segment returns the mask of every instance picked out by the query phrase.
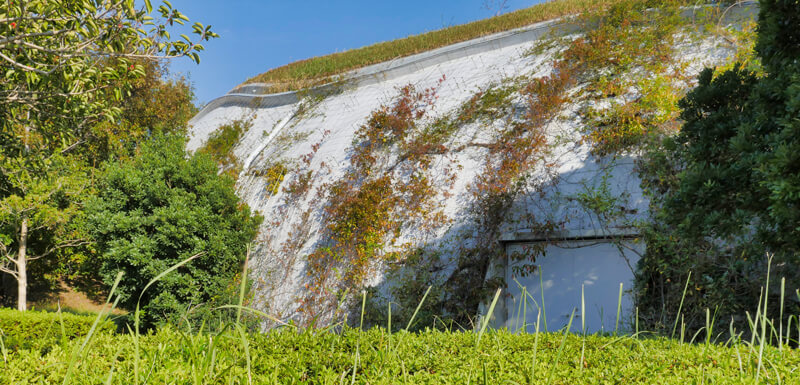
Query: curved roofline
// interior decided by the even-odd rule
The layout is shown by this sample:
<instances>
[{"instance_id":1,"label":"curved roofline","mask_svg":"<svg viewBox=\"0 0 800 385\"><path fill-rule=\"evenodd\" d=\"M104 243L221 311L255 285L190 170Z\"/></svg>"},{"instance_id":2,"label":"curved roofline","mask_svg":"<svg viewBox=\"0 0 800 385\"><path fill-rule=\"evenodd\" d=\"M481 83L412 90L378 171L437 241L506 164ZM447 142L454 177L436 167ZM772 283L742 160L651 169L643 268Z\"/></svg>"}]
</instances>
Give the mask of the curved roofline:
<instances>
[{"instance_id":1,"label":"curved roofline","mask_svg":"<svg viewBox=\"0 0 800 385\"><path fill-rule=\"evenodd\" d=\"M486 36L446 46L429 51L365 67L342 74L337 81L301 90L269 94L270 83L251 83L238 86L226 94L213 100L204 106L202 110L189 121L190 126L216 108L228 106L249 106L255 108L271 108L298 103L301 97L311 94L323 95L337 92L343 83L361 86L374 84L389 80L435 65L452 60L537 40L546 35L556 36L577 32L582 25L568 21L565 17L553 20L535 23L528 26ZM749 7L758 6L758 1L749 0L734 4L727 8L726 12L734 8L740 8L749 13ZM705 5L701 6L687 7L684 12L684 17L692 17L697 9L721 5ZM732 17L732 13L727 13L723 16Z\"/></svg>"}]
</instances>

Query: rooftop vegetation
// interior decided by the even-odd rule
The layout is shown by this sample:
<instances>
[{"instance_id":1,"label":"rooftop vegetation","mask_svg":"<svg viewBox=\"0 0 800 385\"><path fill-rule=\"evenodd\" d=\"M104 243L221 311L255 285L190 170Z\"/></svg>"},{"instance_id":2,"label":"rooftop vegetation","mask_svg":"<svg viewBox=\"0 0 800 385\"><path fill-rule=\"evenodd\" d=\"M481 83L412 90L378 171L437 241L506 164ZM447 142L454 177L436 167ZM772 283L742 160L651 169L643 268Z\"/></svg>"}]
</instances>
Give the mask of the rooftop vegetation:
<instances>
[{"instance_id":1,"label":"rooftop vegetation","mask_svg":"<svg viewBox=\"0 0 800 385\"><path fill-rule=\"evenodd\" d=\"M493 34L527 26L535 23L605 8L622 1L620 0L553 0L521 10L486 19L411 36L404 38L328 55L306 59L275 68L249 79L244 83L269 83L271 91L276 92L300 89L326 83L334 76L367 66L428 51L449 45Z\"/></svg>"}]
</instances>

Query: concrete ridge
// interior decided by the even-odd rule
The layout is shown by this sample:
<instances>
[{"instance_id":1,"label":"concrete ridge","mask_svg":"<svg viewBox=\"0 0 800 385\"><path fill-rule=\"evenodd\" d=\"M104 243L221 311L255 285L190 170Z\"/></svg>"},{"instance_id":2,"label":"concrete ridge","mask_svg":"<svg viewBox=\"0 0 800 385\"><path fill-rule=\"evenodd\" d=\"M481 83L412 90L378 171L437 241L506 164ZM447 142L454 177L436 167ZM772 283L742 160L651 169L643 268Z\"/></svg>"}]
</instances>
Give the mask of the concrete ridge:
<instances>
[{"instance_id":1,"label":"concrete ridge","mask_svg":"<svg viewBox=\"0 0 800 385\"><path fill-rule=\"evenodd\" d=\"M339 75L341 80L302 90L268 94L270 83L252 83L238 86L228 93L211 101L196 115L189 122L190 127L214 109L229 106L250 106L254 108L271 108L296 103L302 98L298 94L323 94L335 92L340 88L342 82L359 86L375 84L414 72L444 62L540 39L547 34L562 35L577 32L581 26L576 23L571 23L564 18L535 23L528 26L477 38L389 61L368 66ZM748 0L729 5L724 16L729 18L738 13L750 13L749 7L758 6L757 0ZM693 16L695 11L701 8L718 5L687 7L683 17ZM734 12L728 12L734 8L741 8Z\"/></svg>"},{"instance_id":2,"label":"concrete ridge","mask_svg":"<svg viewBox=\"0 0 800 385\"><path fill-rule=\"evenodd\" d=\"M372 65L346 73L342 77L344 82L360 86L373 84L388 80L434 65L451 60L536 40L560 26L563 32L569 32L568 26L574 31L579 25L564 23L562 18L538 23L530 26L486 36L476 39L466 41L382 63ZM191 125L216 108L228 106L255 105L260 108L270 108L296 103L300 98L297 91L290 91L272 94L267 94L269 85L264 83L253 83L236 87L229 93L209 102L189 123ZM334 91L338 83L332 84L324 84L304 91L302 93Z\"/></svg>"}]
</instances>

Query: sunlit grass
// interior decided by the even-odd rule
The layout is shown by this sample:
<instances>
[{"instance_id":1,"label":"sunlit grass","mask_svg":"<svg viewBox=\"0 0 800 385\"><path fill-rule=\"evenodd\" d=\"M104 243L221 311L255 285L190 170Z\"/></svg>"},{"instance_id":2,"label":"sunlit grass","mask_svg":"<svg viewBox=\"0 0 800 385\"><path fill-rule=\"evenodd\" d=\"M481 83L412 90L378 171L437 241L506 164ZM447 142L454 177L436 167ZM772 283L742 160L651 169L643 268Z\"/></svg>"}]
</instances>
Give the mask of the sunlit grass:
<instances>
[{"instance_id":1,"label":"sunlit grass","mask_svg":"<svg viewBox=\"0 0 800 385\"><path fill-rule=\"evenodd\" d=\"M628 384L745 383L791 384L800 381L800 352L796 348L800 334L799 328L794 339L790 337L795 315L775 320L766 314L767 302L764 295L749 325L750 340L746 342L731 324L729 340L721 344L711 339L714 320L709 313L705 329L709 335L698 344L662 337L641 338L642 333L626 334L620 329L609 335L587 334L584 322L585 299L572 312L568 325L555 333L540 332L542 309L538 307L533 333L513 333L507 330L486 328L502 291L497 291L476 330L448 331L426 329L415 334L404 330L394 333L382 328L363 329L339 326L323 329L299 329L293 326L281 326L266 334L247 332L241 322L242 311L267 316L242 305L245 285L240 287L239 303L218 308L222 310L237 309L236 319L212 332L202 327L197 330L166 325L153 332L141 333L136 325L124 334L94 333L95 327L106 314L101 314L87 335L67 343L57 343L46 349L8 350L0 339L1 361L0 383L122 384L173 383L207 384L348 383L392 384L397 383L508 383L513 384L624 383ZM575 335L569 331L580 308L581 332ZM191 257L158 276L151 284L184 264L191 262ZM113 308L116 304L113 287L107 303ZM786 299L785 285L781 285L780 299ZM362 293L362 313L366 294ZM524 292L526 300L535 298ZM417 308L426 300L423 295Z\"/></svg>"},{"instance_id":2,"label":"sunlit grass","mask_svg":"<svg viewBox=\"0 0 800 385\"><path fill-rule=\"evenodd\" d=\"M622 0L553 0L524 9L491 18L446 28L387 42L383 42L360 48L299 61L273 69L249 79L245 83L269 83L271 91L276 92L300 89L329 82L333 76L370 65L380 63L480 37L527 26L536 23L607 7Z\"/></svg>"}]
</instances>

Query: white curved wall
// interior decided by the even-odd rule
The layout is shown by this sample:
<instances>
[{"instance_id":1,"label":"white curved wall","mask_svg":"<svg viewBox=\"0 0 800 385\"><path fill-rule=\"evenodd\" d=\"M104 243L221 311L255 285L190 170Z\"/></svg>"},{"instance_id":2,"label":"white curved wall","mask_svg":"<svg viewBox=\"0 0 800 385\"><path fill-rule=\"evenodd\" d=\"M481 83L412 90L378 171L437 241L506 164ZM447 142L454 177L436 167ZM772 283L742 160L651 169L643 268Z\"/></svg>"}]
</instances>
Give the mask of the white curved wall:
<instances>
[{"instance_id":1,"label":"white curved wall","mask_svg":"<svg viewBox=\"0 0 800 385\"><path fill-rule=\"evenodd\" d=\"M399 87L412 83L418 89L436 86L443 78L431 118L454 111L478 91L508 78L523 75L543 76L550 73L553 52L531 55L526 54L538 39L555 28L562 33L574 31L573 27L555 22L547 22L519 30L492 36L360 70L351 75L353 79L322 100L298 102L298 94L259 95L263 85L244 86L209 104L192 122L189 150L196 150L221 125L236 119L252 119L252 126L234 149L234 155L250 167L242 172L237 185L239 194L249 206L266 216L251 263L257 286L257 300L261 308L281 318L290 319L297 316L298 299L304 294L306 256L322 241L320 233L323 204L314 196L321 187L340 178L349 164L347 151L359 126L365 122L370 113L396 96ZM562 117L545 127L551 148L545 160L557 169L558 181L540 193L521 195L509 216L503 241L518 245L531 241L523 219L527 215L550 218L561 223L561 230L552 237L568 239L590 235L623 234L630 229L602 222L575 202L574 196L607 180L613 192L630 211L631 220L646 214L647 202L640 189L632 157L595 158L581 138L581 119L574 104L562 110ZM458 252L460 246L470 243L477 231L466 210L471 199L469 186L481 170L485 149L471 148L441 157L432 171L432 175L443 175L452 164L460 164L450 196L440 196L441 209L450 222L431 233L409 231L401 235L402 241L441 251L444 258ZM566 250L555 246L541 262L545 274L564 274L564 283L549 285L545 294L564 307L553 306L553 317L559 317L575 298L576 284L596 275L609 276L605 287L597 290L599 304L607 299L608 284L616 294L620 280L629 283L632 276L630 269L620 269L622 258L605 244ZM312 187L304 196L292 199L282 190L271 196L265 189L265 179L249 172L267 167L279 160L293 164L295 174L313 171ZM689 62L693 71L725 61L730 52L721 41L713 38L704 41L688 43L679 49L682 59ZM495 323L515 327L511 314L516 310L519 292L509 280L510 290ZM493 125L471 124L460 128L454 142L493 136ZM608 325L607 317L590 319L590 330L598 330L598 323ZM538 279L520 282L531 292L537 289ZM504 271L496 272L510 279L511 264L502 261ZM379 269L370 282L377 285L385 280ZM532 169L530 174L541 179L550 177ZM593 288L600 288L600 280L593 279ZM310 160L307 164L301 160L310 154Z\"/></svg>"}]
</instances>

